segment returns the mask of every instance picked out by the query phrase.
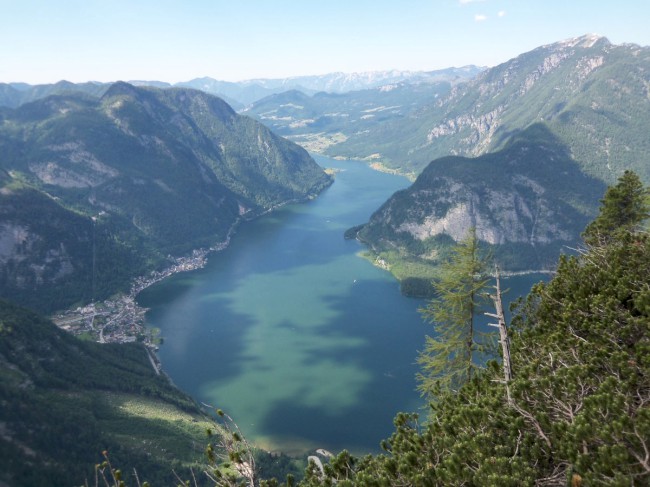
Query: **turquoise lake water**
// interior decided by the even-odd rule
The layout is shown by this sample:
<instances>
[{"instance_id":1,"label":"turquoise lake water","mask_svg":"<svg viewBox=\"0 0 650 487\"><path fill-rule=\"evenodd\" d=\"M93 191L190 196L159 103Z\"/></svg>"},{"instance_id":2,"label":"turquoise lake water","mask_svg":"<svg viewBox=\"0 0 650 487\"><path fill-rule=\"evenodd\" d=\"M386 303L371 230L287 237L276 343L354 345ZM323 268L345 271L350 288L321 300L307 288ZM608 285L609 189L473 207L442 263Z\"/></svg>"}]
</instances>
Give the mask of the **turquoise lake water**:
<instances>
[{"instance_id":1,"label":"turquoise lake water","mask_svg":"<svg viewBox=\"0 0 650 487\"><path fill-rule=\"evenodd\" d=\"M356 241L343 240L343 231L366 220L394 192L410 184L402 177L376 172L361 162L332 160L316 156L321 166L339 168L335 183L313 202L289 206L240 227L227 250L212 255L205 269L173 276L139 294L138 303L151 309L147 314L148 325L160 328L164 341L158 353L163 367L174 383L197 399L229 412L249 439L263 448L295 453L318 447L337 452L344 448L359 453L379 451L379 442L391 434L393 418L398 411L418 411L424 403L415 390L416 356L430 330L417 311L424 301L401 296L396 279L357 255L364 248ZM510 297L526 291L539 275L509 279Z\"/></svg>"}]
</instances>

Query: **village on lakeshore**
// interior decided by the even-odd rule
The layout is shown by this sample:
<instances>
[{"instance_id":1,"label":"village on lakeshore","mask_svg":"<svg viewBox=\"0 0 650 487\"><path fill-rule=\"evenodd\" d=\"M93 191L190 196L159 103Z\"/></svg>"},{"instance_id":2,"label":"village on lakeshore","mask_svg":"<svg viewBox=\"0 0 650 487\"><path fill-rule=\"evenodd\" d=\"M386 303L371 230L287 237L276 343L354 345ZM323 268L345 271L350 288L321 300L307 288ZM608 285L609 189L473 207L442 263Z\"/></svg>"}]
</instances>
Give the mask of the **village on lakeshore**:
<instances>
[{"instance_id":1,"label":"village on lakeshore","mask_svg":"<svg viewBox=\"0 0 650 487\"><path fill-rule=\"evenodd\" d=\"M135 279L128 294L115 296L102 302L94 302L82 307L72 308L56 314L51 318L57 326L79 337L101 343L125 343L138 341L144 343L147 347L155 349L159 340L154 329L147 329L145 325L145 314L148 309L138 305L135 298L144 289L176 273L190 271L204 267L207 261L207 257L210 252L222 250L229 244L229 238L224 242L212 248L194 250L190 256L174 258L169 257L172 263L169 267L161 271L153 271L147 276L142 276Z\"/></svg>"}]
</instances>

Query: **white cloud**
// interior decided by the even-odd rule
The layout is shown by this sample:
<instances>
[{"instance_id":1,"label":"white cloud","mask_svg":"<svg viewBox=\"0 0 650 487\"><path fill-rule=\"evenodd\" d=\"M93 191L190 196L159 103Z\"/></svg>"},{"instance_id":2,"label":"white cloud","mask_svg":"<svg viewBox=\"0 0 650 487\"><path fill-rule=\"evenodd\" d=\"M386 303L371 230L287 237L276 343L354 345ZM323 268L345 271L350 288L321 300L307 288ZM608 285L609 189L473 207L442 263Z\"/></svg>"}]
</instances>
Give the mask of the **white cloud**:
<instances>
[{"instance_id":1,"label":"white cloud","mask_svg":"<svg viewBox=\"0 0 650 487\"><path fill-rule=\"evenodd\" d=\"M487 20L487 16L482 14L477 14L474 16L474 20L477 22L481 22Z\"/></svg>"},{"instance_id":2,"label":"white cloud","mask_svg":"<svg viewBox=\"0 0 650 487\"><path fill-rule=\"evenodd\" d=\"M459 0L459 3L463 5L473 3L486 1L484 0Z\"/></svg>"},{"instance_id":3,"label":"white cloud","mask_svg":"<svg viewBox=\"0 0 650 487\"><path fill-rule=\"evenodd\" d=\"M503 11L499 11L498 13L498 17L504 17L506 14L506 12L502 10Z\"/></svg>"}]
</instances>

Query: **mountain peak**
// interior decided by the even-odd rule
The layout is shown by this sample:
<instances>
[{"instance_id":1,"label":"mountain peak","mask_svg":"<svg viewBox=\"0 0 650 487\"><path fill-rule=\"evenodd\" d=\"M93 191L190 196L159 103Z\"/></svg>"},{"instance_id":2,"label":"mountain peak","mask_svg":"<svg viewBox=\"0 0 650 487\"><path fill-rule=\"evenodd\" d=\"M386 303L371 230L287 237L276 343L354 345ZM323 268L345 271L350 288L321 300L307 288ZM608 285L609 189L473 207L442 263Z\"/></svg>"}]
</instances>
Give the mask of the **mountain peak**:
<instances>
[{"instance_id":1,"label":"mountain peak","mask_svg":"<svg viewBox=\"0 0 650 487\"><path fill-rule=\"evenodd\" d=\"M566 39L543 47L552 47L571 48L575 47L586 48L590 48L594 46L597 42L603 41L609 45L609 41L606 37L593 33L580 36Z\"/></svg>"},{"instance_id":2,"label":"mountain peak","mask_svg":"<svg viewBox=\"0 0 650 487\"><path fill-rule=\"evenodd\" d=\"M113 83L105 93L103 97L107 98L115 96L126 95L134 96L138 92L138 88L126 82L122 81L118 81Z\"/></svg>"}]
</instances>

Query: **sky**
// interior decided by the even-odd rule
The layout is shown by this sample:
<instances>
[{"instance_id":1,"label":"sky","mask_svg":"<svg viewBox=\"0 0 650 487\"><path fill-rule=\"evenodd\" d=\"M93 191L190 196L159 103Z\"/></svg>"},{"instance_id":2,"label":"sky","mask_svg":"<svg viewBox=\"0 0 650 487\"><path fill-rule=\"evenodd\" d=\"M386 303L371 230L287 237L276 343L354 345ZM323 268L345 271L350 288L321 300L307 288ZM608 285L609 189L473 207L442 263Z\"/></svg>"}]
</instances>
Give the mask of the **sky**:
<instances>
[{"instance_id":1,"label":"sky","mask_svg":"<svg viewBox=\"0 0 650 487\"><path fill-rule=\"evenodd\" d=\"M324 74L332 72L360 72L384 70L432 70L465 65L494 66L539 46L590 33L602 34L615 44L629 43L650 46L650 0L0 0L0 82L52 83L64 79L73 82L131 80L155 80L173 83L206 76L228 81Z\"/></svg>"}]
</instances>

